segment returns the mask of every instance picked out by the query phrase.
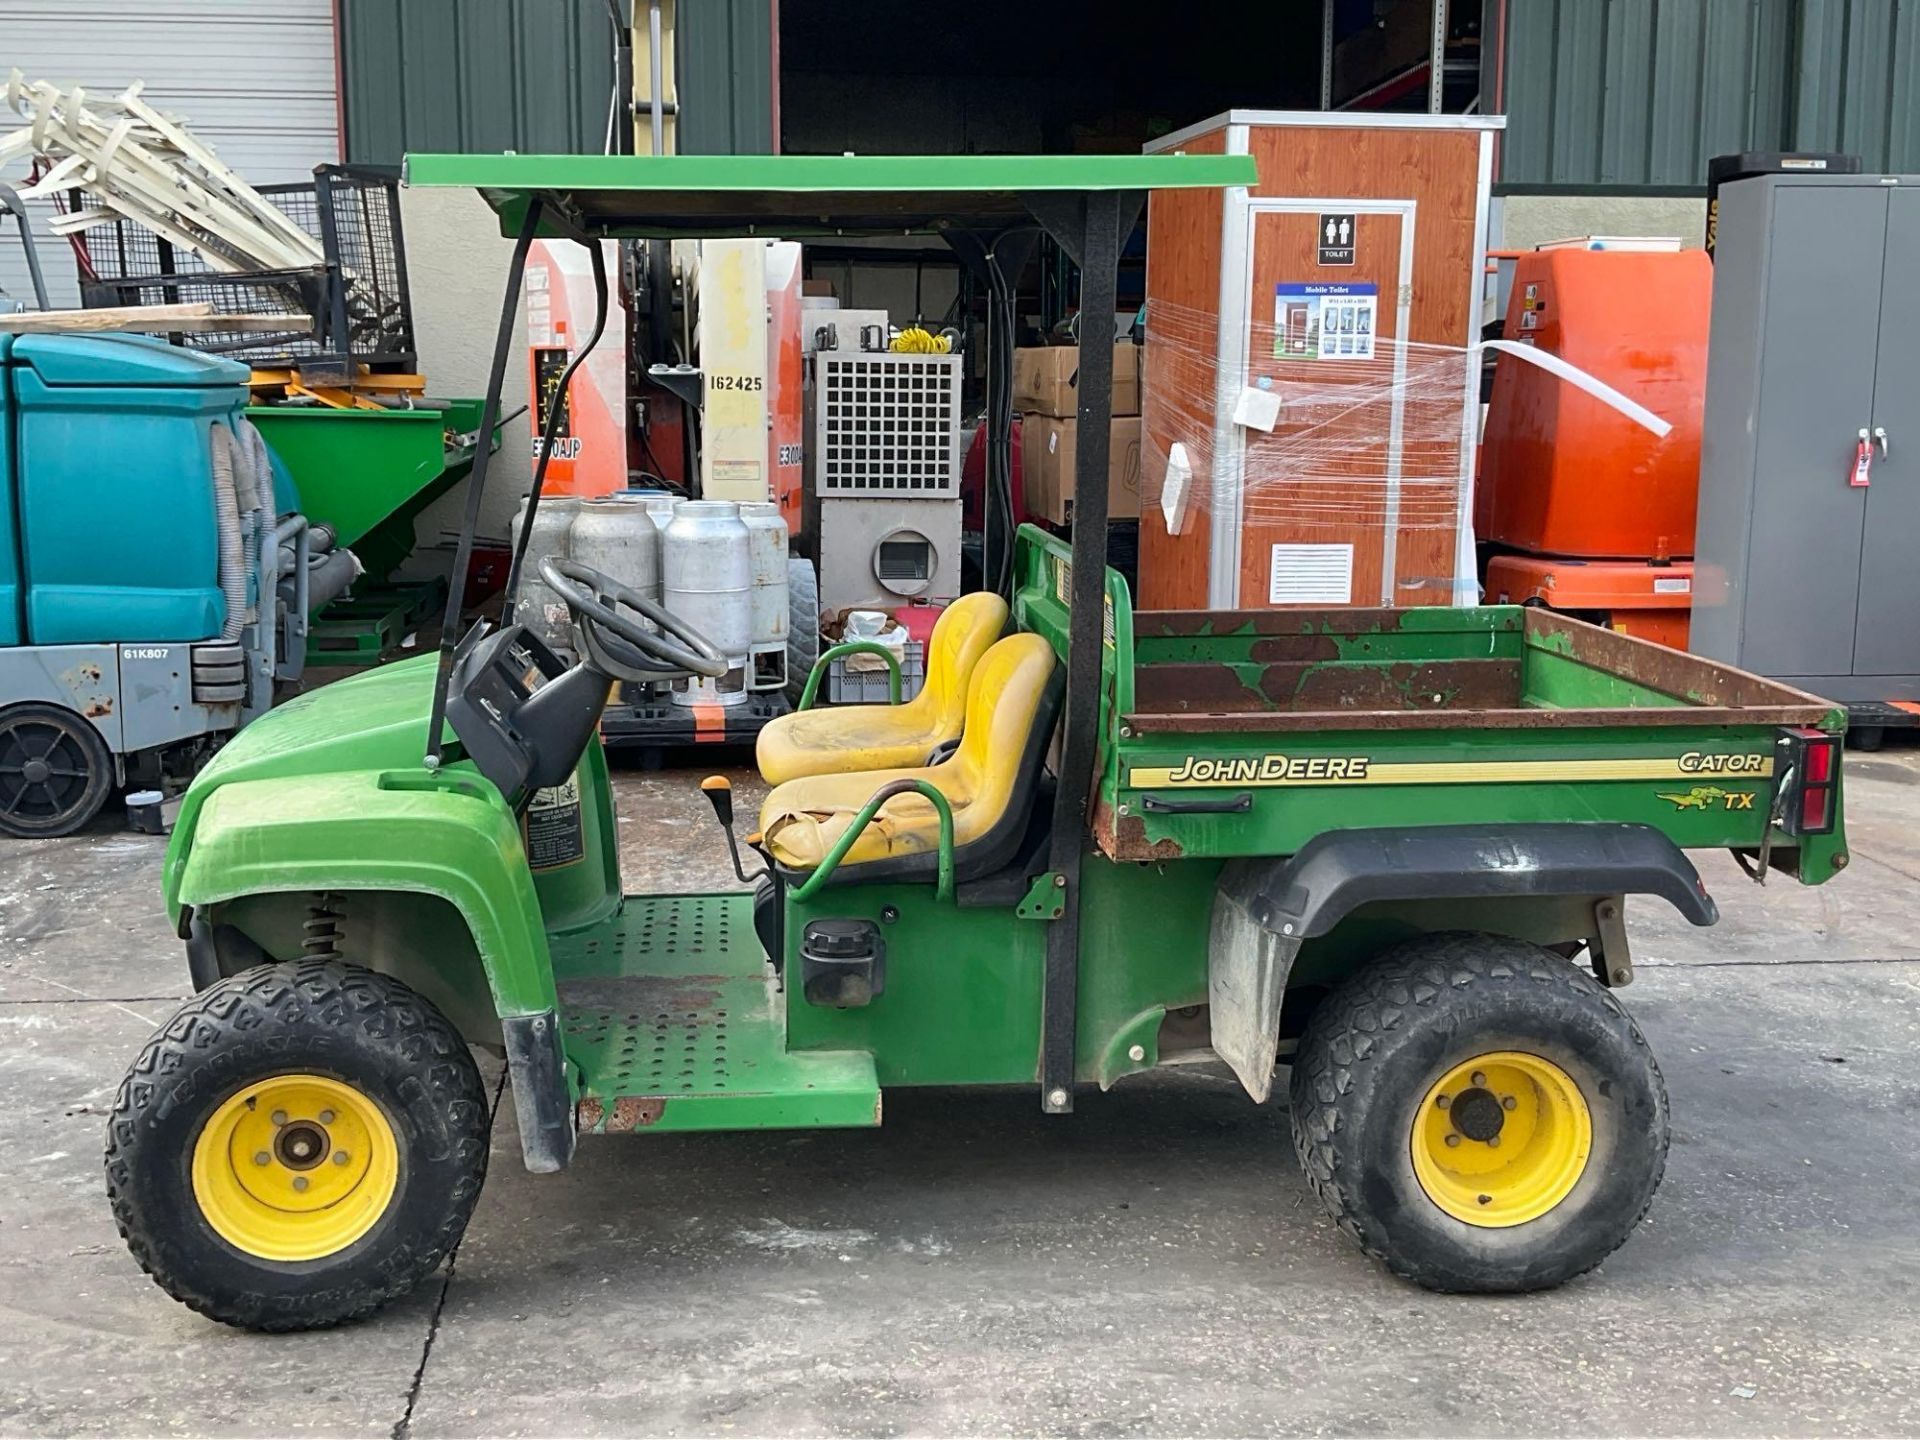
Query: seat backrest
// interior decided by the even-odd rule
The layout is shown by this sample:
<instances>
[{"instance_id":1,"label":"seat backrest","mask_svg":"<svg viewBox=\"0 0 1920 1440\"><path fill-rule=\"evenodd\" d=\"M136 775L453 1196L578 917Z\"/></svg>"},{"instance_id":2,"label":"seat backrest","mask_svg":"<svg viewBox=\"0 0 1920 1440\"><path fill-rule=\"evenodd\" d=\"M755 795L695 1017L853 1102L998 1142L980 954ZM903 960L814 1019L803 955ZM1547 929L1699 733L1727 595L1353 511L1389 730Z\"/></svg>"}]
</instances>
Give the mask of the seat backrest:
<instances>
[{"instance_id":1,"label":"seat backrest","mask_svg":"<svg viewBox=\"0 0 1920 1440\"><path fill-rule=\"evenodd\" d=\"M1041 635L1021 633L997 641L975 667L968 701L965 728L953 762L967 773L974 805L982 816L997 815L1010 798L1031 750L1029 743L1057 662L1051 646Z\"/></svg>"},{"instance_id":2,"label":"seat backrest","mask_svg":"<svg viewBox=\"0 0 1920 1440\"><path fill-rule=\"evenodd\" d=\"M958 733L967 711L970 681L977 664L1001 635L1009 614L1007 603L995 593L979 592L955 599L941 614L928 641L924 680L921 692L912 703L926 714L929 732L949 736Z\"/></svg>"}]
</instances>

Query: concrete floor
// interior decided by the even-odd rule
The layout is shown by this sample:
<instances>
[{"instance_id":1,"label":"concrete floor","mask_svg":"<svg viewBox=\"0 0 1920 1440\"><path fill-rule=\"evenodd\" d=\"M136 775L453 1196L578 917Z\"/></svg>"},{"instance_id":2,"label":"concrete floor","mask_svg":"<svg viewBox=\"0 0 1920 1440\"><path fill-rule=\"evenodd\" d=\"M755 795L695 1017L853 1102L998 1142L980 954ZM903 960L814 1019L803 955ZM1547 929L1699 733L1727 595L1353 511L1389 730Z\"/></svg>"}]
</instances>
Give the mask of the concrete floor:
<instances>
[{"instance_id":1,"label":"concrete floor","mask_svg":"<svg viewBox=\"0 0 1920 1440\"><path fill-rule=\"evenodd\" d=\"M1073 1118L1043 1122L1032 1094L894 1093L881 1132L672 1137L584 1145L570 1173L533 1178L520 1167L510 1112L498 1119L491 1179L451 1272L361 1327L295 1338L247 1336L201 1321L144 1280L116 1237L101 1190L102 1121L126 1062L185 990L184 961L157 902L161 842L114 830L0 850L0 1434L671 1434L1834 1433L1920 1432L1920 750L1849 760L1851 871L1824 890L1750 886L1723 856L1701 858L1726 919L1702 933L1642 902L1633 923L1640 972L1627 998L1661 1059L1671 1088L1675 1140L1665 1186L1644 1229L1596 1273L1555 1293L1512 1299L1437 1298L1392 1280L1337 1237L1299 1181L1279 1104L1256 1109L1220 1077L1192 1071L1085 1096ZM727 872L688 771L620 775L623 849L631 888L717 885Z\"/></svg>"}]
</instances>

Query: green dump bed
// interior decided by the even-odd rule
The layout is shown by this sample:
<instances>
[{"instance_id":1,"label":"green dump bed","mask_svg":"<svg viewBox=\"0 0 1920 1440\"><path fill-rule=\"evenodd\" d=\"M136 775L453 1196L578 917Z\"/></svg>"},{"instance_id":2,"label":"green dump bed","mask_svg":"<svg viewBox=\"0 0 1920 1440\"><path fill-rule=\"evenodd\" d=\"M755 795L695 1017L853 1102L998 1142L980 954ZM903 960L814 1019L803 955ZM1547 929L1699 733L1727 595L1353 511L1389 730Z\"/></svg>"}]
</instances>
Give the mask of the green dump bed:
<instances>
[{"instance_id":1,"label":"green dump bed","mask_svg":"<svg viewBox=\"0 0 1920 1440\"><path fill-rule=\"evenodd\" d=\"M1843 732L1844 709L1780 684L1534 607L1133 612L1123 579L1107 574L1100 770L1092 827L1098 847L1113 860L1289 855L1322 831L1343 828L1581 820L1651 824L1684 848L1758 848L1766 836L1780 731L1791 726ZM1018 543L1015 620L1065 650L1071 553L1062 542L1029 527ZM1837 822L1831 835L1774 841L1800 847L1800 878L1825 880L1843 846Z\"/></svg>"}]
</instances>

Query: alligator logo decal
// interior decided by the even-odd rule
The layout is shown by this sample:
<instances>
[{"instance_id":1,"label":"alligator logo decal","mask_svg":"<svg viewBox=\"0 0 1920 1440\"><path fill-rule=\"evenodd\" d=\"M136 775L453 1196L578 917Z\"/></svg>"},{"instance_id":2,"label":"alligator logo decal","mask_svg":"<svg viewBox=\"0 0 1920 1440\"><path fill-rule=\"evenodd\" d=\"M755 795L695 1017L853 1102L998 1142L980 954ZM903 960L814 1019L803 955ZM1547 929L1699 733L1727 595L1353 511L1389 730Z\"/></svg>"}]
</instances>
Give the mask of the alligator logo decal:
<instances>
[{"instance_id":1,"label":"alligator logo decal","mask_svg":"<svg viewBox=\"0 0 1920 1440\"><path fill-rule=\"evenodd\" d=\"M1658 798L1671 802L1678 810L1711 810L1717 806L1725 811L1754 809L1755 792L1728 791L1714 786L1696 786L1683 793L1659 793Z\"/></svg>"}]
</instances>

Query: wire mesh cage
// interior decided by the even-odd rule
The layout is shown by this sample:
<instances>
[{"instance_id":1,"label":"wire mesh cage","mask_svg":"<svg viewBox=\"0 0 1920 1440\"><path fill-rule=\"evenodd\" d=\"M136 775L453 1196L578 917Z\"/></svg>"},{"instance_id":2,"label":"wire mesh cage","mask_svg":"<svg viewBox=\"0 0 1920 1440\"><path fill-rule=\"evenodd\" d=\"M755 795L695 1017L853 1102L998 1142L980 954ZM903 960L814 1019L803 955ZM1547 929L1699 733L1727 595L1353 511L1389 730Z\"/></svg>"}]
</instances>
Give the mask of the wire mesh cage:
<instances>
[{"instance_id":1,"label":"wire mesh cage","mask_svg":"<svg viewBox=\"0 0 1920 1440\"><path fill-rule=\"evenodd\" d=\"M219 314L304 315L311 319L311 332L260 330L237 334L182 334L175 342L265 368L298 367L305 371L338 369L349 376L358 365L377 371L413 371L418 362L407 281L396 168L333 165L316 167L312 181L258 186L259 192L320 243L326 263L305 269L231 272L218 269L198 254L127 218L88 228L80 264L83 304L96 308L206 302Z\"/></svg>"},{"instance_id":2,"label":"wire mesh cage","mask_svg":"<svg viewBox=\"0 0 1920 1440\"><path fill-rule=\"evenodd\" d=\"M816 487L820 497L949 497L958 494L961 455L958 431L963 357L901 353L838 353L823 351L816 353Z\"/></svg>"}]
</instances>

